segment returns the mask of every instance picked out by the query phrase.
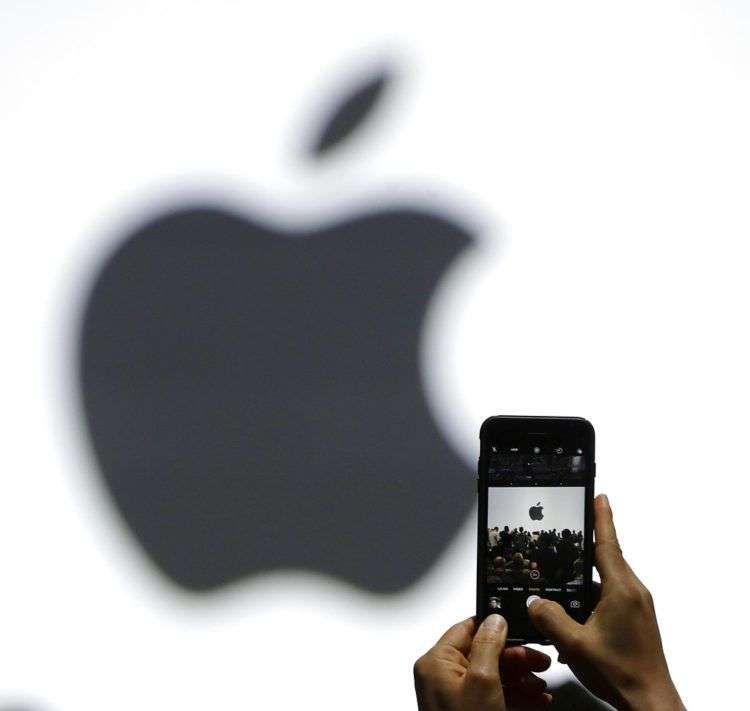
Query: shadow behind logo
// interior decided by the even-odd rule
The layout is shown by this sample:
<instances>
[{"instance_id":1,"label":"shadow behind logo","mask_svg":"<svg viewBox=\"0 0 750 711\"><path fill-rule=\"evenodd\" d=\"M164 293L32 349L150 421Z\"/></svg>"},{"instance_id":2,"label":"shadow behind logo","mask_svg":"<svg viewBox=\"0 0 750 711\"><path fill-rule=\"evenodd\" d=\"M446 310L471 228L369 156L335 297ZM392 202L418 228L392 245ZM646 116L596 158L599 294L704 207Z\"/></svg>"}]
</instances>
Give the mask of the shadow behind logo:
<instances>
[{"instance_id":1,"label":"shadow behind logo","mask_svg":"<svg viewBox=\"0 0 750 711\"><path fill-rule=\"evenodd\" d=\"M473 503L473 478L438 432L425 402L418 365L418 341L425 309L438 278L471 238L463 229L437 216L413 209L382 210L304 234L291 234L215 205L189 205L160 217L127 236L99 273L85 309L81 336L80 377L87 424L103 478L122 515L152 560L175 582L191 590L204 591L262 570L296 567L332 574L374 592L393 592L408 586L428 569L460 527ZM376 102L388 78L382 73L362 86L336 109L310 153L317 158L351 133Z\"/></svg>"}]
</instances>

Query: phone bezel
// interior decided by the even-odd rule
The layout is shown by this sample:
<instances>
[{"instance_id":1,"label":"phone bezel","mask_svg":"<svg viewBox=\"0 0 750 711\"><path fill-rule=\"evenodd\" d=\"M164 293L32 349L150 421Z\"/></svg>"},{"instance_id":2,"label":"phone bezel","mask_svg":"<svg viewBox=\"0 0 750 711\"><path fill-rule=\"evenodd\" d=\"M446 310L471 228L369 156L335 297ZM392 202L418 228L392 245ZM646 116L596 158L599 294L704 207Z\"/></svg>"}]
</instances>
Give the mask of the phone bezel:
<instances>
[{"instance_id":1,"label":"phone bezel","mask_svg":"<svg viewBox=\"0 0 750 711\"><path fill-rule=\"evenodd\" d=\"M478 623L486 616L484 602L486 596L485 585L488 481L487 474L490 448L493 444L517 442L516 446L527 447L537 442L541 443L557 441L567 448L582 447L587 461L584 524L584 572L583 607L577 617L580 622L587 619L593 607L592 587L593 559L593 507L595 472L595 437L593 425L582 417L493 416L484 421L480 430L480 456L478 464L478 508L476 612ZM508 619L509 631L508 644L550 644L549 640L538 634L529 621Z\"/></svg>"}]
</instances>

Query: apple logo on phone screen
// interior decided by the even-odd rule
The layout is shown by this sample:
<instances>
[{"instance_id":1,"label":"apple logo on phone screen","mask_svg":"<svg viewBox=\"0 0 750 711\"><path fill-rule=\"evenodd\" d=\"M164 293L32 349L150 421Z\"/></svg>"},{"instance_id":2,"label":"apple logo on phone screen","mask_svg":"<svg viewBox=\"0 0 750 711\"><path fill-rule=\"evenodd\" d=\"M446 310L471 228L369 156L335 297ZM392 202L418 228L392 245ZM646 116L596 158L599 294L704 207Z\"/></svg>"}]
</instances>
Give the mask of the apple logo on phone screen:
<instances>
[{"instance_id":1,"label":"apple logo on phone screen","mask_svg":"<svg viewBox=\"0 0 750 711\"><path fill-rule=\"evenodd\" d=\"M251 574L276 569L300 568L329 574L374 592L394 592L412 584L432 565L465 520L473 504L472 475L438 431L425 400L418 361L420 334L426 308L441 274L473 240L464 228L439 214L408 205L377 206L332 224L313 224L293 234L253 213L248 195L248 209L239 213L219 204L188 204L149 220L124 237L99 270L87 301L81 329L80 378L87 427L103 479L125 521L153 562L179 586L204 592ZM319 162L364 122L390 83L389 73L380 71L339 102L309 153Z\"/></svg>"},{"instance_id":2,"label":"apple logo on phone screen","mask_svg":"<svg viewBox=\"0 0 750 711\"><path fill-rule=\"evenodd\" d=\"M533 520L543 520L543 507L539 502L534 506L530 507L529 512L529 517Z\"/></svg>"}]
</instances>

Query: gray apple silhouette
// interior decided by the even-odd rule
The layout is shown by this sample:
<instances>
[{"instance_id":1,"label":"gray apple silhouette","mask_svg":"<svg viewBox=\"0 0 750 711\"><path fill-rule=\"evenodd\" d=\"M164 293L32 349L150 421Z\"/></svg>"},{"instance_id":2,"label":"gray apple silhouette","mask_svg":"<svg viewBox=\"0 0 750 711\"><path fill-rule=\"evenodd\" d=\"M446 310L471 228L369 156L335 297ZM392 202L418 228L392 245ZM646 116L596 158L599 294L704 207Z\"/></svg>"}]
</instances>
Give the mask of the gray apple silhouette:
<instances>
[{"instance_id":1,"label":"gray apple silhouette","mask_svg":"<svg viewBox=\"0 0 750 711\"><path fill-rule=\"evenodd\" d=\"M534 506L530 507L529 511L529 515L532 520L539 520L543 519L543 515L542 511L544 507L540 505L540 501Z\"/></svg>"},{"instance_id":2,"label":"gray apple silhouette","mask_svg":"<svg viewBox=\"0 0 750 711\"><path fill-rule=\"evenodd\" d=\"M419 340L425 309L441 274L472 239L464 229L436 214L409 207L378 208L333 224L290 234L255 217L250 207L240 215L219 204L194 204L151 219L123 239L98 272L87 302L81 328L80 379L86 423L102 477L126 523L156 566L178 585L204 592L248 575L274 569L298 568L327 573L374 592L396 592L417 580L439 556L469 513L473 502L473 477L437 430L425 400L418 363ZM341 116L358 123L368 111L386 80L380 75L348 99L323 131L316 155L350 132Z\"/></svg>"}]
</instances>

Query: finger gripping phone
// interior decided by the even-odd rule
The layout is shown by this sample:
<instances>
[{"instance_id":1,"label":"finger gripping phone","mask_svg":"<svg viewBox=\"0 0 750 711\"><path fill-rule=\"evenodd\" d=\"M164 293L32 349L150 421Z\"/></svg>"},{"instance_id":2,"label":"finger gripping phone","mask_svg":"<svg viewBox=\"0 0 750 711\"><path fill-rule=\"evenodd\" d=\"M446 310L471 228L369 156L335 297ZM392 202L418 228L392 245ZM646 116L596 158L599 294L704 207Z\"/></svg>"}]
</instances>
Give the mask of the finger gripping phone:
<instances>
[{"instance_id":1,"label":"finger gripping phone","mask_svg":"<svg viewBox=\"0 0 750 711\"><path fill-rule=\"evenodd\" d=\"M536 595L557 601L576 621L585 622L592 610L593 506L595 470L594 447L594 429L586 419L571 417L513 417L498 416L488 418L481 427L478 478L477 618L481 620L495 612L502 614L508 622L508 641L514 643L550 643L533 626L527 612L527 598Z\"/></svg>"}]
</instances>

